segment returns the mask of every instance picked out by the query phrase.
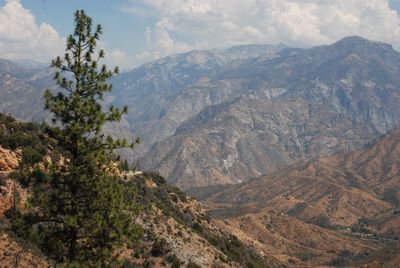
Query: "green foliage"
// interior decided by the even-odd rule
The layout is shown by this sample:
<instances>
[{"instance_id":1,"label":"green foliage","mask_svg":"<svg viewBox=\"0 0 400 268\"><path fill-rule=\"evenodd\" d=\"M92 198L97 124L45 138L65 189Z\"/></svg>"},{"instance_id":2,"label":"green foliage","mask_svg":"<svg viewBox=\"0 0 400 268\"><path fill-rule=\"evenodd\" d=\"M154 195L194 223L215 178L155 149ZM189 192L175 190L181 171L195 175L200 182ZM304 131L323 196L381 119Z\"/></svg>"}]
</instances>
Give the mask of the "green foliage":
<instances>
[{"instance_id":1,"label":"green foliage","mask_svg":"<svg viewBox=\"0 0 400 268\"><path fill-rule=\"evenodd\" d=\"M145 171L144 176L152 179L157 185L162 186L160 185L165 185L166 183L166 182L165 178L158 173L156 172L146 172Z\"/></svg>"},{"instance_id":2,"label":"green foliage","mask_svg":"<svg viewBox=\"0 0 400 268\"><path fill-rule=\"evenodd\" d=\"M22 163L26 165L32 165L40 162L41 161L42 161L44 155L40 153L37 149L31 147L27 147L23 149L22 154Z\"/></svg>"},{"instance_id":3,"label":"green foliage","mask_svg":"<svg viewBox=\"0 0 400 268\"><path fill-rule=\"evenodd\" d=\"M0 146L13 150L19 148L23 148L29 146L35 149L42 154L44 154L46 150L46 145L52 143L48 139L44 134L42 130L43 124L42 126L31 123L24 123L15 121L15 119L9 116L0 113Z\"/></svg>"},{"instance_id":4,"label":"green foliage","mask_svg":"<svg viewBox=\"0 0 400 268\"><path fill-rule=\"evenodd\" d=\"M127 160L123 160L125 161L122 161L120 165L120 169L124 171L129 171L130 169L130 168L129 164Z\"/></svg>"},{"instance_id":5,"label":"green foliage","mask_svg":"<svg viewBox=\"0 0 400 268\"><path fill-rule=\"evenodd\" d=\"M301 261L306 262L311 260L315 258L316 257L317 257L314 253L310 252L300 252L302 253L298 253L297 256Z\"/></svg>"},{"instance_id":6,"label":"green foliage","mask_svg":"<svg viewBox=\"0 0 400 268\"><path fill-rule=\"evenodd\" d=\"M32 148L25 148L23 152L23 162L27 165L22 167L20 174L21 181L26 185L31 185L32 193L28 202L30 210L12 219L15 232L36 242L47 255L58 263L63 263L71 267L80 267L85 266L96 267L113 266L114 262L113 253L114 248L124 245L131 246L139 237L139 230L132 222L139 207L131 200L136 193L134 187L126 184L110 173L109 168L115 157L112 150L129 146L133 147L136 142L130 144L125 140L119 140L103 134L102 127L107 122L119 121L122 115L128 111L126 107L120 110L112 106L104 110L101 104L105 93L112 91L112 86L106 81L119 71L116 67L112 72L104 65L99 68L98 63L104 56L104 51L96 52L96 44L103 30L99 24L93 32L91 19L83 10L75 12L75 32L67 38L67 46L64 58L57 57L51 64L57 69L55 80L61 89L56 95L48 90L45 94L46 109L52 113L54 126L45 128L48 135L55 140L66 160L62 163L55 162L47 163L45 170L30 166L38 162L41 154ZM23 133L16 132L9 145L14 147L33 142Z\"/></svg>"},{"instance_id":7,"label":"green foliage","mask_svg":"<svg viewBox=\"0 0 400 268\"><path fill-rule=\"evenodd\" d=\"M326 228L332 227L332 225L330 221L330 218L326 215L319 215L311 220L310 223L317 225L321 227Z\"/></svg>"},{"instance_id":8,"label":"green foliage","mask_svg":"<svg viewBox=\"0 0 400 268\"><path fill-rule=\"evenodd\" d=\"M194 222L192 226L193 230L200 234L203 233L203 227L198 222Z\"/></svg>"},{"instance_id":9,"label":"green foliage","mask_svg":"<svg viewBox=\"0 0 400 268\"><path fill-rule=\"evenodd\" d=\"M357 223L356 223L351 226L351 230L354 234L355 233L372 234L373 233L371 229L368 226L368 221L366 219L362 218L360 218Z\"/></svg>"},{"instance_id":10,"label":"green foliage","mask_svg":"<svg viewBox=\"0 0 400 268\"><path fill-rule=\"evenodd\" d=\"M174 254L170 254L172 255L168 255L166 259L170 264L171 262L171 268L179 268L181 265L181 260Z\"/></svg>"},{"instance_id":11,"label":"green foliage","mask_svg":"<svg viewBox=\"0 0 400 268\"><path fill-rule=\"evenodd\" d=\"M221 250L228 258L228 260L238 262L242 264L246 267L269 267L264 259L260 256L253 250L244 245L237 237L233 235L225 236L217 236L209 232L205 232L203 228L203 234L208 241L215 246Z\"/></svg>"},{"instance_id":12,"label":"green foliage","mask_svg":"<svg viewBox=\"0 0 400 268\"><path fill-rule=\"evenodd\" d=\"M157 238L154 242L151 250L151 254L156 257L159 257L167 254L169 250L168 247L168 245L165 239L163 238Z\"/></svg>"},{"instance_id":13,"label":"green foliage","mask_svg":"<svg viewBox=\"0 0 400 268\"><path fill-rule=\"evenodd\" d=\"M122 265L122 268L135 268L135 267L129 260L125 259Z\"/></svg>"}]
</instances>

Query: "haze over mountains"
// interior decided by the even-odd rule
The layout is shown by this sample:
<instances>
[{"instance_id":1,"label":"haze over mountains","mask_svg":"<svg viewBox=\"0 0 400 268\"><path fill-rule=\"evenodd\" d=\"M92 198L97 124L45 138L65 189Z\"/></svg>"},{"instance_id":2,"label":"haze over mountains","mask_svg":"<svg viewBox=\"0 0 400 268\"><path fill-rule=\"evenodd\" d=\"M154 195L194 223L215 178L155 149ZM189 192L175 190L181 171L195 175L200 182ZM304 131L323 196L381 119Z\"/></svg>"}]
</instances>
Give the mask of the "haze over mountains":
<instances>
[{"instance_id":1,"label":"haze over mountains","mask_svg":"<svg viewBox=\"0 0 400 268\"><path fill-rule=\"evenodd\" d=\"M171 56L152 62L120 75L113 80L114 92L104 101L119 105L128 104L130 111L120 126L110 130L124 136L132 133L142 139L142 144L131 156L143 170L156 170L167 177L168 181L184 189L202 186L237 183L252 177L273 172L298 161L342 150L358 149L400 124L400 76L400 54L389 45L356 37L348 37L334 44L307 49L287 48L283 46L253 45L236 47L225 50L197 51ZM45 117L42 111L42 91L52 85L51 74L47 69L33 72L30 66L22 67L8 61L0 61L0 107L21 119L37 119Z\"/></svg>"},{"instance_id":2,"label":"haze over mountains","mask_svg":"<svg viewBox=\"0 0 400 268\"><path fill-rule=\"evenodd\" d=\"M232 93L232 98L216 105L211 105L192 118L181 124L174 135L164 141L155 144L142 161L145 168L158 170L167 175L170 181L185 189L192 187L237 182L247 178L269 173L300 159L307 159L323 154L330 154L339 150L359 148L399 124L400 110L398 105L399 97L399 54L388 45L372 42L352 36L330 46L317 47L309 50L287 49L280 51L271 59L255 58L240 65L225 69L212 77L201 80L202 84L191 89L197 97L192 98L197 101L206 90L210 90L210 97L222 91L225 97Z\"/></svg>"}]
</instances>

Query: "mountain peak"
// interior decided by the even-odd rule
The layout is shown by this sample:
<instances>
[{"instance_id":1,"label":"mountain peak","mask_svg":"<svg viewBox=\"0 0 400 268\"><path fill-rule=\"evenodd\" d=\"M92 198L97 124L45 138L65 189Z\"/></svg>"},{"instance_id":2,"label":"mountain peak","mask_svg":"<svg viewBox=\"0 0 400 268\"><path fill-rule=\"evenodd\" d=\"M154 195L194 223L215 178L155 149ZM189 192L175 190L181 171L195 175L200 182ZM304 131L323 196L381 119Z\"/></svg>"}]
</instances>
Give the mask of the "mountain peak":
<instances>
[{"instance_id":1,"label":"mountain peak","mask_svg":"<svg viewBox=\"0 0 400 268\"><path fill-rule=\"evenodd\" d=\"M342 42L352 42L364 43L368 43L372 42L368 39L361 36L355 35L353 36L348 36L341 39L337 41L337 43Z\"/></svg>"},{"instance_id":2,"label":"mountain peak","mask_svg":"<svg viewBox=\"0 0 400 268\"><path fill-rule=\"evenodd\" d=\"M393 50L392 46L386 43L377 41L373 41L360 36L348 36L334 43L332 46L337 47L366 47L364 46L373 47L378 47L380 48Z\"/></svg>"}]
</instances>

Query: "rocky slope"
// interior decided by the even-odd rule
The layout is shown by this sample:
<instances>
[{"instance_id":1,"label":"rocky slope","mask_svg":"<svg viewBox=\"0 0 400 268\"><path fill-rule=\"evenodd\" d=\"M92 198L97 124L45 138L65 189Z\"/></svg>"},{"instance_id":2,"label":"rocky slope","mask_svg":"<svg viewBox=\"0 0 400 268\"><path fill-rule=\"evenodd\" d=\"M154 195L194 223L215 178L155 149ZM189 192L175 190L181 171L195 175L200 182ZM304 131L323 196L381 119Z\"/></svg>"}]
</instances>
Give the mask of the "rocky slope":
<instances>
[{"instance_id":1,"label":"rocky slope","mask_svg":"<svg viewBox=\"0 0 400 268\"><path fill-rule=\"evenodd\" d=\"M282 171L248 181L236 186L232 186L203 198L210 203L228 204L233 207L236 213L245 212L256 212L267 207L292 216L304 221L327 227L354 227L361 225L388 237L400 237L398 225L400 219L398 214L400 195L400 175L399 171L400 163L400 130L393 130L372 145L365 149L351 152L345 152L294 165ZM219 210L227 215L230 209ZM236 208L241 206L241 210Z\"/></svg>"},{"instance_id":2,"label":"rocky slope","mask_svg":"<svg viewBox=\"0 0 400 268\"><path fill-rule=\"evenodd\" d=\"M257 58L268 59L275 57L277 53L286 47L282 45L275 46L263 45L248 45L235 47L225 50L194 51L188 53L169 56L143 65L129 72L121 74L112 81L114 85L114 93L108 100L117 105L128 105L130 110L126 118L130 125L131 131L142 138L142 144L135 153L140 155L147 151L151 145L168 137L173 134L181 123L197 114L206 107L232 100L244 91L235 81L218 81L212 79L227 68L237 67Z\"/></svg>"},{"instance_id":3,"label":"rocky slope","mask_svg":"<svg viewBox=\"0 0 400 268\"><path fill-rule=\"evenodd\" d=\"M293 165L289 168L235 185L220 187L214 190L209 187L204 190L200 188L194 189L191 193L202 199L221 226L230 231L263 254L268 253L287 265L325 266L378 267L398 267L399 263L398 242L400 238L400 190L400 130L396 129L370 144L366 149L348 152L342 152Z\"/></svg>"},{"instance_id":4,"label":"rocky slope","mask_svg":"<svg viewBox=\"0 0 400 268\"><path fill-rule=\"evenodd\" d=\"M180 125L174 135L154 145L141 162L142 167L149 169L156 169L166 175L169 181L185 189L195 186L235 183L245 179L274 171L302 159L307 159L345 149L359 148L389 130L399 125L400 108L397 104L400 99L400 80L398 74L400 70L400 54L385 44L370 41L357 37L349 37L329 46L324 46L306 50L285 49L269 60L260 58L224 70L206 82L205 89L220 84L214 92L223 92L227 88L233 91L240 89L236 99L217 105L211 105L195 116Z\"/></svg>"},{"instance_id":5,"label":"rocky slope","mask_svg":"<svg viewBox=\"0 0 400 268\"><path fill-rule=\"evenodd\" d=\"M135 249L120 249L115 253L127 267L170 267L185 266L197 264L201 267L287 267L335 265L347 265L363 261L363 265L380 263L381 259L376 257L364 260L376 252L392 244L392 240L381 238L375 238L364 230L379 231L379 235L384 232L371 220L380 220L381 224L388 226L385 222L391 222L391 226L398 226L393 220L398 219L392 208L396 205L396 193L388 196L382 185L399 189L393 182L398 182L398 160L400 131L393 131L367 150L337 155L297 165L287 171L276 176L286 185L279 185L272 180L252 185L253 181L261 181L272 176L256 179L238 186L251 185L257 189L237 195L232 188L207 199L208 210L213 210L218 219L214 220L209 217L203 205L188 197L178 189L167 184L163 178L156 174L138 174L128 182L138 189L137 202L141 203L145 209L136 221L144 230L140 247ZM9 230L7 219L2 217L0 221L0 257L11 265L17 260L19 264L32 263L40 267L48 261L34 247L25 241L16 239ZM26 146L32 146L31 141L38 143L36 138L44 138L33 124L20 124L6 116L0 125L1 146L22 147L22 155ZM331 217L343 226L363 228L353 233L345 229L341 231L330 222L308 221L296 205L306 200L318 211ZM21 153L2 148L0 158L4 164L3 169L9 171L15 168ZM334 196L348 196L340 202L346 206L338 206L329 198L333 195L319 189L325 179L333 190ZM358 213L370 214L374 217L363 219L362 226L355 225L352 216ZM268 189L282 195L277 202L268 203L270 198L263 199ZM4 183L5 194L0 196L0 200L12 198L12 184ZM356 172L351 177L357 179L358 187L345 175L348 170ZM295 175L301 177L310 178L303 184L297 183ZM376 215L381 209L385 210L388 221ZM339 209L344 209L346 217L350 215L350 221L341 218ZM391 263L396 263L396 257L394 252L391 256ZM335 164L349 167L342 171ZM288 174L292 178L288 181L284 178ZM220 199L225 193L231 196ZM25 133L24 138L16 133ZM308 190L298 190L300 186ZM376 190L367 191L368 187ZM343 194L344 189L349 190Z\"/></svg>"},{"instance_id":6,"label":"rocky slope","mask_svg":"<svg viewBox=\"0 0 400 268\"><path fill-rule=\"evenodd\" d=\"M255 250L248 248L232 234L217 226L204 210L201 204L194 200L189 198L177 188L166 184L165 179L156 174L128 173L118 171L118 175L123 178L125 187L134 187L137 193L132 201L138 203L143 210L132 220L143 230L139 244L132 248L121 248L116 250L115 254L121 262L121 267L245 267L253 265L257 267L265 267L280 263L276 260L261 256ZM0 114L0 170L2 175L0 182L0 267L48 267L52 260L44 257L34 244L16 237L12 231L7 217L16 204L22 212L26 209L24 205L30 190L21 186L18 181L17 173L10 175L12 171L17 171L20 161L31 161L26 152L34 150L38 153L44 153L47 161L51 161L56 146L40 128L31 123L19 123L11 117Z\"/></svg>"},{"instance_id":7,"label":"rocky slope","mask_svg":"<svg viewBox=\"0 0 400 268\"><path fill-rule=\"evenodd\" d=\"M343 266L349 265L360 259L364 259L375 252L385 247L385 243L376 239L360 239L360 237L350 235L347 233L334 230L329 230L313 224L306 223L295 218L280 213L271 209L266 209L256 213L243 215L239 217L222 219L218 221L219 225L223 228L228 230L244 241L249 247L253 247L262 254L273 257L289 267L320 267Z\"/></svg>"},{"instance_id":8,"label":"rocky slope","mask_svg":"<svg viewBox=\"0 0 400 268\"><path fill-rule=\"evenodd\" d=\"M400 248L399 246L397 247L388 249L384 249L375 253L369 258L367 260L361 261L357 264L358 267L367 268L371 268L392 267L398 267L400 264Z\"/></svg>"},{"instance_id":9,"label":"rocky slope","mask_svg":"<svg viewBox=\"0 0 400 268\"><path fill-rule=\"evenodd\" d=\"M378 133L372 126L354 122L351 117L338 112L333 112L323 104L312 104L302 98L293 99L289 101L278 100L256 99L244 97L232 102L209 108L193 119L181 125L175 135L155 145L140 162L143 169L158 170L163 174L169 174L168 181L184 189L220 184L228 184L237 183L249 178L255 177L281 169L298 160L310 158L356 147L361 147Z\"/></svg>"}]
</instances>

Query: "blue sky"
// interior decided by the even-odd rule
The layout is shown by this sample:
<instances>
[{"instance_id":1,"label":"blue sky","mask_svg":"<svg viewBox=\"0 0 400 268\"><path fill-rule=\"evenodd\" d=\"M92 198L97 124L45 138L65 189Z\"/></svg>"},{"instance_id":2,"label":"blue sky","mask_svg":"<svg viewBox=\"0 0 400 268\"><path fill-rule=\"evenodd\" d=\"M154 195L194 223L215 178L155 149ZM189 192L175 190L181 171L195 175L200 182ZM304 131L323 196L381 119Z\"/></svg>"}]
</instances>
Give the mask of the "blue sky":
<instances>
[{"instance_id":1,"label":"blue sky","mask_svg":"<svg viewBox=\"0 0 400 268\"><path fill-rule=\"evenodd\" d=\"M124 69L128 69L147 61L171 54L197 49L204 49L226 47L238 44L259 43L284 43L290 46L305 47L331 43L349 35L360 35L373 40L383 41L392 44L395 48L400 49L400 0L183 0L10 0L0 0L0 58L18 59L23 58L46 62L63 52L65 37L73 30L73 12L77 9L83 9L98 23L103 24L104 30L101 46L106 50L109 63L120 65Z\"/></svg>"},{"instance_id":2,"label":"blue sky","mask_svg":"<svg viewBox=\"0 0 400 268\"><path fill-rule=\"evenodd\" d=\"M120 10L129 2L125 0L69 0L65 1L61 0L22 0L23 6L32 11L36 18L38 23L46 22L50 24L63 36L70 34L73 27L73 14L76 9L84 9L87 14L91 16L96 24L101 23L104 28L103 42L106 42L109 49L120 49L126 51L141 51L146 49L146 44L144 41L144 32L147 25L155 24L156 18L151 18L140 16L135 16Z\"/></svg>"}]
</instances>

